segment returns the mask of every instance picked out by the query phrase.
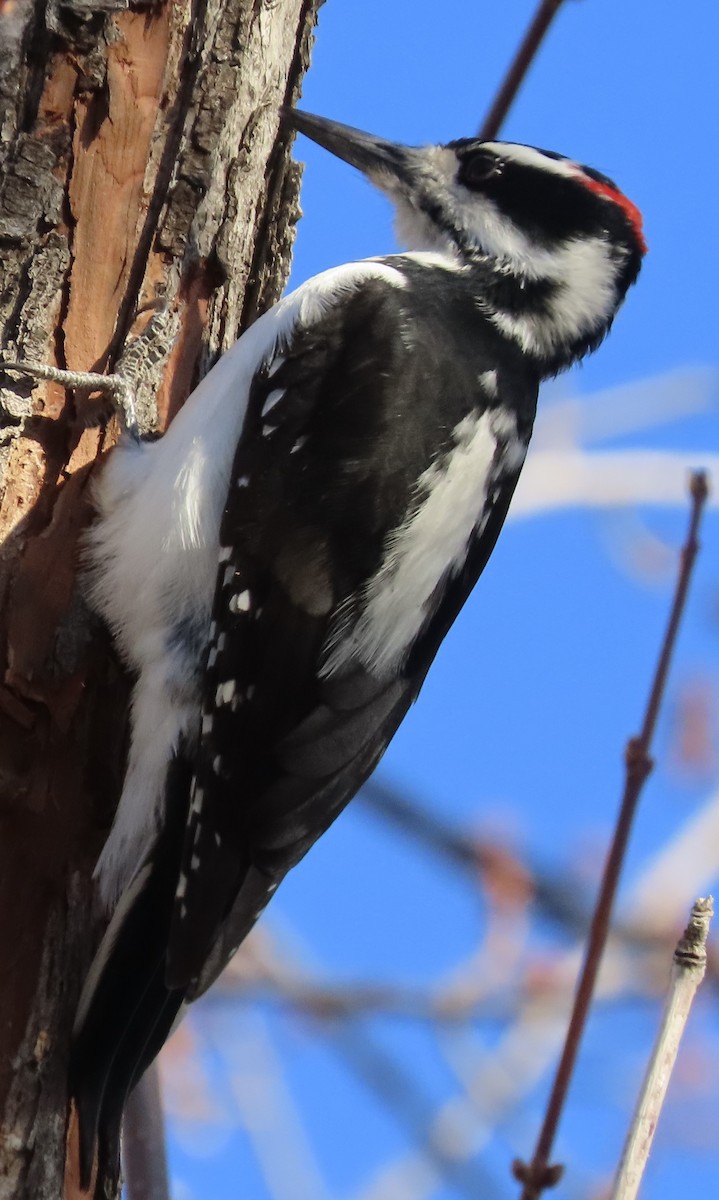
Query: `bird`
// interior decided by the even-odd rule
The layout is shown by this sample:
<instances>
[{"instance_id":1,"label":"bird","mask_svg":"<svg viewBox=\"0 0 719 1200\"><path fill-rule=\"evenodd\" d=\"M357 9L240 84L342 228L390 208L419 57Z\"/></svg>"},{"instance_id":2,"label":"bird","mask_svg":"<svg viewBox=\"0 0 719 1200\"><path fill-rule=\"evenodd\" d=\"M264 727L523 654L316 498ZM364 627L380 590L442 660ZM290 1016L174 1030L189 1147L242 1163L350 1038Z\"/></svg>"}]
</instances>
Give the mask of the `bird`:
<instances>
[{"instance_id":1,"label":"bird","mask_svg":"<svg viewBox=\"0 0 719 1200\"><path fill-rule=\"evenodd\" d=\"M96 869L98 888L110 920L83 987L73 1033L68 1087L77 1112L81 1186L118 1180L122 1115L127 1098L188 1004L209 987L242 942L285 876L342 811L371 773L419 692L442 641L487 564L502 527L527 452L541 383L599 347L638 272L646 249L640 212L609 177L566 156L527 145L471 137L419 147L395 143L323 117L288 108L280 115L288 137L299 132L359 171L392 202L401 251L332 267L311 278L257 319L203 379L160 439L126 436L109 456L96 490L97 517L89 535L91 596L135 677L127 768L117 815Z\"/></svg>"}]
</instances>

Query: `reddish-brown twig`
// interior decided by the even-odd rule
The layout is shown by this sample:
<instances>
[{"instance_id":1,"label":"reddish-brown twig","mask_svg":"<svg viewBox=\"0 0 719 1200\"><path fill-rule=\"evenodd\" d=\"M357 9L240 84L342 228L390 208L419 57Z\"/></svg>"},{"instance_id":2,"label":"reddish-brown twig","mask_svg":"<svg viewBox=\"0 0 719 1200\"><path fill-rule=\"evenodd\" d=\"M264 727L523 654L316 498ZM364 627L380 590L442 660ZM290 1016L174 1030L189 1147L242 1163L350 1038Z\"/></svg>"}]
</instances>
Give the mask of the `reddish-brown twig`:
<instances>
[{"instance_id":1,"label":"reddish-brown twig","mask_svg":"<svg viewBox=\"0 0 719 1200\"><path fill-rule=\"evenodd\" d=\"M591 1002L599 966L606 941L612 909L630 832L642 787L652 768L650 748L678 630L683 612L693 566L699 547L697 534L708 491L707 479L703 471L692 474L690 486L692 505L688 534L681 555L680 568L670 616L650 692L641 733L628 741L626 752L626 773L624 793L592 920L587 948L577 986L566 1038L534 1154L530 1163L514 1162L513 1173L523 1186L521 1200L536 1200L545 1189L554 1185L561 1176L562 1168L548 1163Z\"/></svg>"},{"instance_id":2,"label":"reddish-brown twig","mask_svg":"<svg viewBox=\"0 0 719 1200\"><path fill-rule=\"evenodd\" d=\"M542 0L511 65L508 70L479 132L479 137L487 141L496 137L538 51L552 21L564 0Z\"/></svg>"}]
</instances>

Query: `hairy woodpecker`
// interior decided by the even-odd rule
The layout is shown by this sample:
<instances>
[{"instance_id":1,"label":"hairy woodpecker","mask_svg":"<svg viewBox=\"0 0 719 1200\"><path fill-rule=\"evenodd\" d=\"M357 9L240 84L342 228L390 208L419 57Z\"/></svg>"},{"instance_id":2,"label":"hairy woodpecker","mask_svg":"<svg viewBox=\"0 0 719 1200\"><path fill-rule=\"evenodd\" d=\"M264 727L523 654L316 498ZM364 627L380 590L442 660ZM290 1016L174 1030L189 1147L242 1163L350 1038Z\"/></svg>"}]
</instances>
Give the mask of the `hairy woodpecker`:
<instances>
[{"instance_id":1,"label":"hairy woodpecker","mask_svg":"<svg viewBox=\"0 0 719 1200\"><path fill-rule=\"evenodd\" d=\"M376 765L419 690L439 647L489 558L507 512L531 435L539 383L599 346L640 266L644 246L639 212L609 178L555 153L517 144L463 139L444 145L410 149L306 113L287 112L285 122L360 170L395 203L399 236L409 251L339 266L312 278L259 319L205 377L160 441L125 440L108 459L98 490L99 518L91 535L95 601L136 675L127 775L115 823L98 864L99 888L113 915L86 982L75 1025L70 1083L79 1118L81 1178L87 1187L97 1150L101 1178L118 1172L120 1123L127 1094L163 1044L183 1003L209 986L250 930L282 879L342 810Z\"/></svg>"}]
</instances>

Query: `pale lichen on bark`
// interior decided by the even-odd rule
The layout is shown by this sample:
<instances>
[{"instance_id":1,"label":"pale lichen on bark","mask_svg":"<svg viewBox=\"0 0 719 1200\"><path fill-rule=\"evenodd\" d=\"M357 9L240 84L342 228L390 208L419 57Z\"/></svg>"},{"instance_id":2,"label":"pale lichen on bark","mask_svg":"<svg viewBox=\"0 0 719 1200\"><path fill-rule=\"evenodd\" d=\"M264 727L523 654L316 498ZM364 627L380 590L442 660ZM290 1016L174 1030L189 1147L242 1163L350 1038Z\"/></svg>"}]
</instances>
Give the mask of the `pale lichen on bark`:
<instances>
[{"instance_id":1,"label":"pale lichen on bark","mask_svg":"<svg viewBox=\"0 0 719 1200\"><path fill-rule=\"evenodd\" d=\"M308 60L318 0L138 0L0 0L0 355L83 370L135 367L146 421L162 427L204 370L249 321L278 297L286 277L297 210L298 175L278 134L278 106L293 100ZM0 987L0 1197L57 1198L64 1150L64 1067L72 1012L91 945L91 866L111 815L122 777L127 685L104 633L87 613L76 577L79 544L91 512L87 486L109 441L107 429L87 427L87 403L51 383L37 386L0 373L0 655L0 955L5 966ZM133 342L151 319L153 338Z\"/></svg>"}]
</instances>

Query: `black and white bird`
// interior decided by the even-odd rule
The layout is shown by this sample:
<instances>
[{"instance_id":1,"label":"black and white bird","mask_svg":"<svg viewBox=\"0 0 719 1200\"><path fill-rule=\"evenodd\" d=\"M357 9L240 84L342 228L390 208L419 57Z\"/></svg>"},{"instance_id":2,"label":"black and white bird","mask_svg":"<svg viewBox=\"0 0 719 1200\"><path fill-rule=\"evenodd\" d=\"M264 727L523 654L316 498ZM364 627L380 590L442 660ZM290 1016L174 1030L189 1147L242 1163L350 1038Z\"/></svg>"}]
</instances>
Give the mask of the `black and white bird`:
<instances>
[{"instance_id":1,"label":"black and white bird","mask_svg":"<svg viewBox=\"0 0 719 1200\"><path fill-rule=\"evenodd\" d=\"M259 319L205 377L160 441L125 440L110 457L98 489L99 519L92 532L95 600L136 677L128 767L117 817L97 867L100 892L114 913L86 983L76 1021L70 1083L79 1118L82 1180L87 1187L97 1151L101 1177L117 1175L121 1116L127 1094L162 1046L182 1005L209 986L250 930L281 881L347 804L374 768L420 689L440 644L488 561L508 510L532 431L539 384L599 346L640 267L644 247L640 214L609 178L570 159L529 146L470 138L423 148L404 147L315 116L290 111L285 122L360 170L393 201L404 252L346 264L312 278Z\"/></svg>"}]
</instances>

